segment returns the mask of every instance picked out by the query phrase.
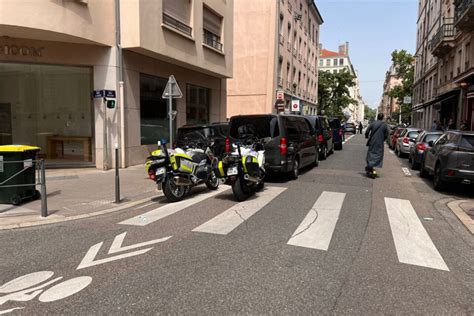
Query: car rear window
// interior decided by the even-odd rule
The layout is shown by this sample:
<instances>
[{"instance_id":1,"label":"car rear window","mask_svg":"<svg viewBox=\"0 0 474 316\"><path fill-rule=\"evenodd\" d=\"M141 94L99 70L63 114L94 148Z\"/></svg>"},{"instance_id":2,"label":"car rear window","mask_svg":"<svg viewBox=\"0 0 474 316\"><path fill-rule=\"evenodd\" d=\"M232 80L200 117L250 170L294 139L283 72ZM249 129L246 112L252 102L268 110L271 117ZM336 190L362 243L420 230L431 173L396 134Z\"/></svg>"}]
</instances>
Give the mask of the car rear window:
<instances>
[{"instance_id":1,"label":"car rear window","mask_svg":"<svg viewBox=\"0 0 474 316\"><path fill-rule=\"evenodd\" d=\"M412 138L416 138L418 136L419 132L417 131L411 131L413 132L409 132L407 135L407 137Z\"/></svg>"},{"instance_id":2,"label":"car rear window","mask_svg":"<svg viewBox=\"0 0 474 316\"><path fill-rule=\"evenodd\" d=\"M249 117L242 116L244 117L236 117L231 120L230 129L230 137L237 139L244 139L254 137L261 138L265 138L269 137L273 138L279 136L279 131L278 118L275 116Z\"/></svg>"},{"instance_id":3,"label":"car rear window","mask_svg":"<svg viewBox=\"0 0 474 316\"><path fill-rule=\"evenodd\" d=\"M462 137L459 145L466 148L474 149L474 135L463 135Z\"/></svg>"},{"instance_id":4,"label":"car rear window","mask_svg":"<svg viewBox=\"0 0 474 316\"><path fill-rule=\"evenodd\" d=\"M441 135L442 134L427 134L424 140L424 142L429 143L431 141L435 142Z\"/></svg>"},{"instance_id":5,"label":"car rear window","mask_svg":"<svg viewBox=\"0 0 474 316\"><path fill-rule=\"evenodd\" d=\"M193 128L179 129L178 132L178 139L181 140L205 139L211 136L211 129L208 127L204 128Z\"/></svg>"}]
</instances>

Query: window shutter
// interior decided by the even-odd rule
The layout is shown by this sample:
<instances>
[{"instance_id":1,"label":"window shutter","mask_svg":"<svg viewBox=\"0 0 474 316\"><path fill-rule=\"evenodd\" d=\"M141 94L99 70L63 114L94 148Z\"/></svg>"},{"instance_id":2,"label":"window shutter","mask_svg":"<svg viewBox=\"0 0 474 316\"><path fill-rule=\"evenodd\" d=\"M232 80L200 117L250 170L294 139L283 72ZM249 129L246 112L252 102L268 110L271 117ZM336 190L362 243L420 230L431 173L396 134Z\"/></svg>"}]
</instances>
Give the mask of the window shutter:
<instances>
[{"instance_id":1,"label":"window shutter","mask_svg":"<svg viewBox=\"0 0 474 316\"><path fill-rule=\"evenodd\" d=\"M221 30L222 18L207 8L205 6L203 9L203 28L215 34L220 37L221 35Z\"/></svg>"},{"instance_id":2,"label":"window shutter","mask_svg":"<svg viewBox=\"0 0 474 316\"><path fill-rule=\"evenodd\" d=\"M189 0L163 0L163 12L175 18L188 25L190 24L191 5L191 1Z\"/></svg>"}]
</instances>

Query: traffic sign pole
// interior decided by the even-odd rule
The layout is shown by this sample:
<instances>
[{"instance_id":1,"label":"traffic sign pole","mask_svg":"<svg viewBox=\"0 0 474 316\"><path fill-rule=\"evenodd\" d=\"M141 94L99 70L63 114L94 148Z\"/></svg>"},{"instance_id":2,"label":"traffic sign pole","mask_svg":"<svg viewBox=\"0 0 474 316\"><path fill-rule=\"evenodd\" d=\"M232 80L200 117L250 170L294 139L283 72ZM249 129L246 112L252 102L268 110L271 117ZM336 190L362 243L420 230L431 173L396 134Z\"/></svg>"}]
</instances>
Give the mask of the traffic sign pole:
<instances>
[{"instance_id":1,"label":"traffic sign pole","mask_svg":"<svg viewBox=\"0 0 474 316\"><path fill-rule=\"evenodd\" d=\"M169 148L172 148L173 144L173 122L172 103L172 96L173 95L169 94L168 99L168 104L169 122L169 131L170 135L169 137L170 141L170 145L168 146L172 146Z\"/></svg>"}]
</instances>

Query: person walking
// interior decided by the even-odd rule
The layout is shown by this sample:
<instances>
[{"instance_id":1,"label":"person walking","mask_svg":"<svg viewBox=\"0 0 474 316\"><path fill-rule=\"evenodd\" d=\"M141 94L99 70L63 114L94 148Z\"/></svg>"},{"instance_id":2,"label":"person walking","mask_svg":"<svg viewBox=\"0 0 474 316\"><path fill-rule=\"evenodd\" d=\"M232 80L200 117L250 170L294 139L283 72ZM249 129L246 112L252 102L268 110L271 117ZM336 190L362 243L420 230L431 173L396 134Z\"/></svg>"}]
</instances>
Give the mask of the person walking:
<instances>
[{"instance_id":1,"label":"person walking","mask_svg":"<svg viewBox=\"0 0 474 316\"><path fill-rule=\"evenodd\" d=\"M362 122L359 122L359 132L361 135L363 131L363 127Z\"/></svg>"},{"instance_id":2,"label":"person walking","mask_svg":"<svg viewBox=\"0 0 474 316\"><path fill-rule=\"evenodd\" d=\"M432 126L431 125L431 130L437 130L438 126L438 122L435 120L434 119Z\"/></svg>"},{"instance_id":3,"label":"person walking","mask_svg":"<svg viewBox=\"0 0 474 316\"><path fill-rule=\"evenodd\" d=\"M377 120L370 124L365 133L365 137L368 139L367 143L368 149L366 159L367 164L366 168L366 172L367 176L371 178L376 178L377 174L374 168L376 167L380 168L383 166L384 148L384 143L388 135L388 128L385 122L383 121L384 117L383 113L378 113Z\"/></svg>"}]
</instances>

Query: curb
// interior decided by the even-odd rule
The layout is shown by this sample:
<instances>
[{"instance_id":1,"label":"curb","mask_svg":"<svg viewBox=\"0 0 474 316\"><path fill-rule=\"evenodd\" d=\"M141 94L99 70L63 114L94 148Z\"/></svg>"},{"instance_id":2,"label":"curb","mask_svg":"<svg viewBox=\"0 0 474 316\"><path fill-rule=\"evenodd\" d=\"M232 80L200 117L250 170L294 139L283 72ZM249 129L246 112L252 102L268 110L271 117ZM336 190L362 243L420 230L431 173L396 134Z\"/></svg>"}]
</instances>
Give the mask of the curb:
<instances>
[{"instance_id":1,"label":"curb","mask_svg":"<svg viewBox=\"0 0 474 316\"><path fill-rule=\"evenodd\" d=\"M451 210L458 218L464 225L469 232L474 235L474 220L469 217L463 210L460 206L461 202L462 203L468 202L468 200L454 200L456 201L449 202L447 205Z\"/></svg>"},{"instance_id":2,"label":"curb","mask_svg":"<svg viewBox=\"0 0 474 316\"><path fill-rule=\"evenodd\" d=\"M154 199L158 196L162 196L160 193L159 195L151 197L141 199L141 200L134 201L121 205L108 209L94 212L71 216L63 217L52 215L49 217L43 218L39 217L38 221L33 221L21 223L2 226L0 224L0 230L16 229L37 226L57 223L87 218L106 214L115 212L141 204L148 202Z\"/></svg>"}]
</instances>

